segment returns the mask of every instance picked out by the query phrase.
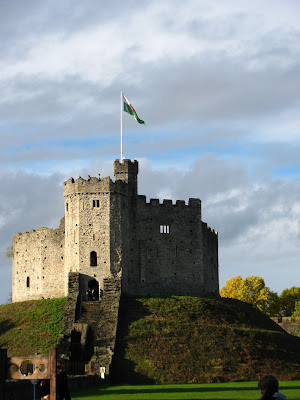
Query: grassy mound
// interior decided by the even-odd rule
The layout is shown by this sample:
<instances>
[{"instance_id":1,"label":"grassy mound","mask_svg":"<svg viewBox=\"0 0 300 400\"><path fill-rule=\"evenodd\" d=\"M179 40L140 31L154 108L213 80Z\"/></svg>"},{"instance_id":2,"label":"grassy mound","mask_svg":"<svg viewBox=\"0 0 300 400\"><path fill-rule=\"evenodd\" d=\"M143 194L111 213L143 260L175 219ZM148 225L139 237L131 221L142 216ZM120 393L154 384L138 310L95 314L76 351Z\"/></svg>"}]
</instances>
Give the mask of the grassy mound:
<instances>
[{"instance_id":1,"label":"grassy mound","mask_svg":"<svg viewBox=\"0 0 300 400\"><path fill-rule=\"evenodd\" d=\"M289 335L274 322L248 304L232 299L216 298L172 297L170 298L122 298L120 312L120 319L112 373L114 383L176 383L209 382L244 381L256 380L262 375L269 372L275 373L280 380L300 379L300 338Z\"/></svg>"},{"instance_id":2,"label":"grassy mound","mask_svg":"<svg viewBox=\"0 0 300 400\"><path fill-rule=\"evenodd\" d=\"M57 338L61 331L65 304L65 298L57 299L29 301L0 305L0 347L8 349L8 356L24 356L38 354L44 354L48 353L49 348L56 346Z\"/></svg>"}]
</instances>

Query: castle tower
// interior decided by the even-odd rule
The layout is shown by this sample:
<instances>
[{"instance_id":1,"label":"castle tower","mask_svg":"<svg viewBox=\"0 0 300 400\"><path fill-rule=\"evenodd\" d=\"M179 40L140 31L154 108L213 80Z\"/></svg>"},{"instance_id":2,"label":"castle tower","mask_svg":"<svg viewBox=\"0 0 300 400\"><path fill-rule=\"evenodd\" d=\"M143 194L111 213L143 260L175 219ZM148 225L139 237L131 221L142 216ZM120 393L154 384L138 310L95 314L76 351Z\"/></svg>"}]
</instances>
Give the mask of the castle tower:
<instances>
[{"instance_id":1,"label":"castle tower","mask_svg":"<svg viewBox=\"0 0 300 400\"><path fill-rule=\"evenodd\" d=\"M118 219L120 225L118 229L120 230L119 243L115 243L116 247L115 251L119 252L120 258L120 267L122 270L122 293L128 293L128 276L129 272L136 264L137 250L137 246L135 242L136 218L137 191L138 191L137 179L138 171L138 161L133 161L126 159L121 162L119 160L115 160L114 165L114 174L116 183L122 184L124 191L122 198L119 199L120 203L119 205L116 204L111 215L115 217L115 230L118 224ZM115 211L119 209L119 214Z\"/></svg>"},{"instance_id":2,"label":"castle tower","mask_svg":"<svg viewBox=\"0 0 300 400\"><path fill-rule=\"evenodd\" d=\"M80 291L83 295L92 284L101 289L103 285L103 279L119 273L128 262L128 249L131 214L133 204L137 191L137 181L138 165L137 161L124 160L123 163L115 160L115 183L108 177L100 181L94 177L87 180L80 177L74 181L70 179L64 183L63 189L65 201L65 284L66 285L69 272L80 272Z\"/></svg>"},{"instance_id":3,"label":"castle tower","mask_svg":"<svg viewBox=\"0 0 300 400\"><path fill-rule=\"evenodd\" d=\"M81 294L85 293L91 284L97 289L97 284L101 289L103 278L110 275L110 201L112 186L113 185L109 177L99 181L94 177L87 181L80 177L75 181L70 179L64 183L63 190L65 201L65 283L66 286L69 272L80 272L80 290Z\"/></svg>"},{"instance_id":4,"label":"castle tower","mask_svg":"<svg viewBox=\"0 0 300 400\"><path fill-rule=\"evenodd\" d=\"M128 185L128 195L134 198L137 194L138 188L137 182L138 168L138 161L136 160L132 161L124 158L123 162L120 162L120 160L115 160L114 165L114 173L115 179L116 181L120 180L127 183Z\"/></svg>"}]
</instances>

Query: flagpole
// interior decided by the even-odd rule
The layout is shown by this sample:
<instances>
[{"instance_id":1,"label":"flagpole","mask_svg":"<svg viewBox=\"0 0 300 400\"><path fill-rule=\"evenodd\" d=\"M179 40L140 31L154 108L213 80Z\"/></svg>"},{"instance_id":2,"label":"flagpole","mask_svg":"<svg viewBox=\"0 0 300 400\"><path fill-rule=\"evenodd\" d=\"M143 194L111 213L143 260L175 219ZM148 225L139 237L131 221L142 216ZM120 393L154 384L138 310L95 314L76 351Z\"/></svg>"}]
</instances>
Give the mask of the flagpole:
<instances>
[{"instance_id":1,"label":"flagpole","mask_svg":"<svg viewBox=\"0 0 300 400\"><path fill-rule=\"evenodd\" d=\"M122 110L123 94L121 90L121 96L120 101L121 99L120 106L120 121L121 127L120 125L121 131L120 143L121 145L121 157L120 161L123 162L123 142L122 125Z\"/></svg>"}]
</instances>

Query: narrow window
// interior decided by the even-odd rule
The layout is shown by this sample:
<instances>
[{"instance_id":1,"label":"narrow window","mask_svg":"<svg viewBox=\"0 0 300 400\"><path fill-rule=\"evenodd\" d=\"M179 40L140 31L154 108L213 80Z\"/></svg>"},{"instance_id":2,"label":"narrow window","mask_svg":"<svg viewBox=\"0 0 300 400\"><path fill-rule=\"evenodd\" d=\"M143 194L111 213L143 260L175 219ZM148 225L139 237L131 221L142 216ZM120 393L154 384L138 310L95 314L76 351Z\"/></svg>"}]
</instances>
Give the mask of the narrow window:
<instances>
[{"instance_id":1,"label":"narrow window","mask_svg":"<svg viewBox=\"0 0 300 400\"><path fill-rule=\"evenodd\" d=\"M97 253L94 251L93 250L90 254L90 266L97 266Z\"/></svg>"},{"instance_id":2,"label":"narrow window","mask_svg":"<svg viewBox=\"0 0 300 400\"><path fill-rule=\"evenodd\" d=\"M93 242L95 239L95 234L93 234Z\"/></svg>"},{"instance_id":3,"label":"narrow window","mask_svg":"<svg viewBox=\"0 0 300 400\"><path fill-rule=\"evenodd\" d=\"M97 207L98 209L99 207L99 200L93 200L93 208Z\"/></svg>"},{"instance_id":4,"label":"narrow window","mask_svg":"<svg viewBox=\"0 0 300 400\"><path fill-rule=\"evenodd\" d=\"M168 225L160 225L160 233L163 234L169 234L170 232L170 226Z\"/></svg>"},{"instance_id":5,"label":"narrow window","mask_svg":"<svg viewBox=\"0 0 300 400\"><path fill-rule=\"evenodd\" d=\"M30 286L30 277L27 277L26 280L26 287L29 288Z\"/></svg>"},{"instance_id":6,"label":"narrow window","mask_svg":"<svg viewBox=\"0 0 300 400\"><path fill-rule=\"evenodd\" d=\"M68 211L68 203L66 203L66 211Z\"/></svg>"}]
</instances>

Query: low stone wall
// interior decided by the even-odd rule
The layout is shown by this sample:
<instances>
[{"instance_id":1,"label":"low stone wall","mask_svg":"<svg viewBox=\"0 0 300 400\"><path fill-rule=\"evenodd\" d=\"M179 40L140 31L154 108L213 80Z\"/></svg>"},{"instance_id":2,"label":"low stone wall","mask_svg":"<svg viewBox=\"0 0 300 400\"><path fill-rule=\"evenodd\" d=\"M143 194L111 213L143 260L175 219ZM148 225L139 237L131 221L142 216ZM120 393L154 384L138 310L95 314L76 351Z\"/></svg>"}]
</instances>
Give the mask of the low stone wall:
<instances>
[{"instance_id":1,"label":"low stone wall","mask_svg":"<svg viewBox=\"0 0 300 400\"><path fill-rule=\"evenodd\" d=\"M275 322L288 333L292 335L300 337L300 317L296 317L294 321L291 317L272 317L274 318L270 318Z\"/></svg>"}]
</instances>

